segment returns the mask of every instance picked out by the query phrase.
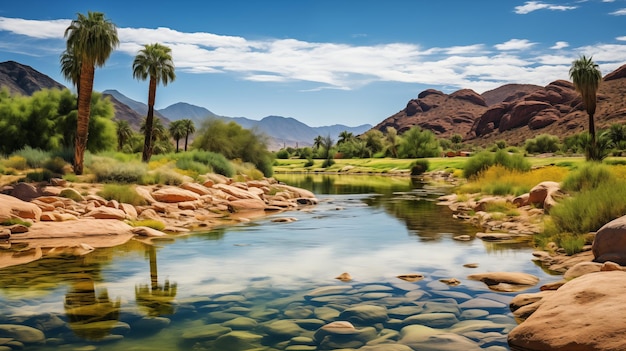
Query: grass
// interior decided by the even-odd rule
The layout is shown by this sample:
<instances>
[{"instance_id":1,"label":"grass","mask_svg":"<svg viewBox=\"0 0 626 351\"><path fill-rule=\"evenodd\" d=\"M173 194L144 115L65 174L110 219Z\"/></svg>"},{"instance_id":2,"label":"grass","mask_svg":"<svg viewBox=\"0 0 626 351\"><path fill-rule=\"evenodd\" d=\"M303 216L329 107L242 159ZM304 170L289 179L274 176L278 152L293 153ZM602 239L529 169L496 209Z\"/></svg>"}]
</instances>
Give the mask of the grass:
<instances>
[{"instance_id":1,"label":"grass","mask_svg":"<svg viewBox=\"0 0 626 351\"><path fill-rule=\"evenodd\" d=\"M163 231L165 228L165 224L162 222L157 220L147 219L146 220L142 220L130 221L129 224L134 227L141 227L139 226L148 227L156 230Z\"/></svg>"},{"instance_id":2,"label":"grass","mask_svg":"<svg viewBox=\"0 0 626 351\"><path fill-rule=\"evenodd\" d=\"M115 200L121 203L125 203L137 206L143 205L147 204L146 200L138 194L135 190L134 186L130 185L110 184L105 184L102 190L97 194L100 196L108 200Z\"/></svg>"},{"instance_id":3,"label":"grass","mask_svg":"<svg viewBox=\"0 0 626 351\"><path fill-rule=\"evenodd\" d=\"M520 214L515 205L506 201L497 201L493 202L490 202L485 205L485 212L498 212L503 214L507 216L519 216Z\"/></svg>"},{"instance_id":4,"label":"grass","mask_svg":"<svg viewBox=\"0 0 626 351\"><path fill-rule=\"evenodd\" d=\"M492 167L481 173L475 178L463 185L457 190L461 193L480 193L494 195L513 195L517 196L528 192L536 185L544 181L550 181L561 182L570 171L566 168L554 166L550 166L533 169L527 172L523 172L507 169L505 167L497 165Z\"/></svg>"},{"instance_id":5,"label":"grass","mask_svg":"<svg viewBox=\"0 0 626 351\"><path fill-rule=\"evenodd\" d=\"M33 224L31 222L25 221L19 218L9 218L11 219L6 219L1 222L0 221L0 225L5 226L10 226L18 224L23 225L27 227L29 227Z\"/></svg>"}]
</instances>

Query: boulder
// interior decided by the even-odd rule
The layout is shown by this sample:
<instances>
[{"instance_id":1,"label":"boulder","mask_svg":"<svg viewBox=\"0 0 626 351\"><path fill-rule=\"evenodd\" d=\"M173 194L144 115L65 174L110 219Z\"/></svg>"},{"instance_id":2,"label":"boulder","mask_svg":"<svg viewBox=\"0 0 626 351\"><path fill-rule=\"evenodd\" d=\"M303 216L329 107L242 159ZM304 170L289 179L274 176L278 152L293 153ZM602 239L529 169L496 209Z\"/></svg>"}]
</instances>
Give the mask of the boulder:
<instances>
[{"instance_id":1,"label":"boulder","mask_svg":"<svg viewBox=\"0 0 626 351\"><path fill-rule=\"evenodd\" d=\"M24 344L45 344L45 336L43 332L37 329L28 326L8 324L0 324L0 338L11 338L15 340Z\"/></svg>"},{"instance_id":2,"label":"boulder","mask_svg":"<svg viewBox=\"0 0 626 351\"><path fill-rule=\"evenodd\" d=\"M499 104L490 108L482 114L482 116L476 120L475 124L472 128L476 135L476 136L480 136L491 133L495 129L499 128L499 125L502 118L508 110L509 104Z\"/></svg>"},{"instance_id":3,"label":"boulder","mask_svg":"<svg viewBox=\"0 0 626 351\"><path fill-rule=\"evenodd\" d=\"M487 285L490 289L498 291L507 292L518 291L530 288L539 282L539 278L531 274L518 272L490 272L486 273L482 273L472 274L468 276L468 279L481 281Z\"/></svg>"},{"instance_id":4,"label":"boulder","mask_svg":"<svg viewBox=\"0 0 626 351\"><path fill-rule=\"evenodd\" d=\"M555 108L549 108L539 112L534 116L530 120L528 123L528 127L532 130L540 129L548 126L558 121L561 116L561 114L559 110Z\"/></svg>"},{"instance_id":5,"label":"boulder","mask_svg":"<svg viewBox=\"0 0 626 351\"><path fill-rule=\"evenodd\" d=\"M608 74L604 77L604 81L609 81L624 78L626 78L626 64L619 67L619 68L612 72Z\"/></svg>"},{"instance_id":6,"label":"boulder","mask_svg":"<svg viewBox=\"0 0 626 351\"><path fill-rule=\"evenodd\" d=\"M360 305L352 307L346 309L340 314L339 319L348 321L354 324L365 325L371 325L377 323L386 321L388 318L387 311L386 307L382 306L370 305Z\"/></svg>"},{"instance_id":7,"label":"boulder","mask_svg":"<svg viewBox=\"0 0 626 351\"><path fill-rule=\"evenodd\" d=\"M515 328L509 333L508 342L512 349L539 351L613 351L626 350L626 306L623 302L623 298L626 294L626 272L618 271L610 271L585 275L570 281L552 294L542 299L542 304L528 319Z\"/></svg>"},{"instance_id":8,"label":"boulder","mask_svg":"<svg viewBox=\"0 0 626 351\"><path fill-rule=\"evenodd\" d=\"M188 182L181 184L181 188L185 190L191 191L199 195L206 195L210 194L210 191L203 185L195 183L189 182Z\"/></svg>"},{"instance_id":9,"label":"boulder","mask_svg":"<svg viewBox=\"0 0 626 351\"><path fill-rule=\"evenodd\" d=\"M592 246L592 252L594 257L594 261L602 263L607 261L611 261L623 266L626 265L626 216L622 216L606 224L597 231Z\"/></svg>"},{"instance_id":10,"label":"boulder","mask_svg":"<svg viewBox=\"0 0 626 351\"><path fill-rule=\"evenodd\" d=\"M216 184L212 188L220 190L233 197L237 199L256 199L260 200L260 197L257 195L233 185L221 184Z\"/></svg>"},{"instance_id":11,"label":"boulder","mask_svg":"<svg viewBox=\"0 0 626 351\"><path fill-rule=\"evenodd\" d=\"M85 214L85 217L92 217L96 219L113 219L122 220L126 218L126 213L122 210L110 207L106 207L98 207L89 212Z\"/></svg>"},{"instance_id":12,"label":"boulder","mask_svg":"<svg viewBox=\"0 0 626 351\"><path fill-rule=\"evenodd\" d=\"M487 105L484 98L480 95L474 91L470 89L462 89L457 91L450 94L450 97L466 100L472 103L480 106L484 106L486 107Z\"/></svg>"},{"instance_id":13,"label":"boulder","mask_svg":"<svg viewBox=\"0 0 626 351\"><path fill-rule=\"evenodd\" d=\"M14 185L10 195L21 200L25 201L29 201L42 195L36 187L29 183L25 183L21 182Z\"/></svg>"},{"instance_id":14,"label":"boulder","mask_svg":"<svg viewBox=\"0 0 626 351\"><path fill-rule=\"evenodd\" d=\"M547 209L554 205L556 199L561 197L564 195L561 191L559 183L551 181L545 181L540 183L531 189L529 194L528 203Z\"/></svg>"},{"instance_id":15,"label":"boulder","mask_svg":"<svg viewBox=\"0 0 626 351\"><path fill-rule=\"evenodd\" d=\"M498 131L502 132L527 125L531 118L540 112L546 109L552 108L552 106L548 103L537 101L524 101L514 105L510 113L502 118Z\"/></svg>"},{"instance_id":16,"label":"boulder","mask_svg":"<svg viewBox=\"0 0 626 351\"><path fill-rule=\"evenodd\" d=\"M228 205L229 212L236 212L256 210L261 210L265 209L267 205L266 205L264 201L260 199L255 199L249 198L251 199L239 199L229 202Z\"/></svg>"},{"instance_id":17,"label":"boulder","mask_svg":"<svg viewBox=\"0 0 626 351\"><path fill-rule=\"evenodd\" d=\"M182 202L199 200L200 197L197 193L187 190L176 187L166 187L153 192L152 193L152 197L156 200L160 202L169 203L175 203Z\"/></svg>"},{"instance_id":18,"label":"boulder","mask_svg":"<svg viewBox=\"0 0 626 351\"><path fill-rule=\"evenodd\" d=\"M15 197L7 195L0 194L0 220L4 220L16 217L26 219L31 219L37 221L41 218L42 211L37 205L27 202L21 200Z\"/></svg>"}]
</instances>

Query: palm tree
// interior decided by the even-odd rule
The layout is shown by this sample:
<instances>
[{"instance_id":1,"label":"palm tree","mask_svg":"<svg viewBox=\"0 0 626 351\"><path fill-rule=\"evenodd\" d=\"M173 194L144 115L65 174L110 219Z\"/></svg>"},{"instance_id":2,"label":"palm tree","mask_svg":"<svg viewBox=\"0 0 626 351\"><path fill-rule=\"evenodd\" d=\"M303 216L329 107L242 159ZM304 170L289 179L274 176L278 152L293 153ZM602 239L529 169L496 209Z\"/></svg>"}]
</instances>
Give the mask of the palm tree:
<instances>
[{"instance_id":1,"label":"palm tree","mask_svg":"<svg viewBox=\"0 0 626 351\"><path fill-rule=\"evenodd\" d=\"M320 135L318 135L314 140L313 146L315 149L319 149L322 146L324 138Z\"/></svg>"},{"instance_id":2,"label":"palm tree","mask_svg":"<svg viewBox=\"0 0 626 351\"><path fill-rule=\"evenodd\" d=\"M353 133L343 130L339 135L339 139L337 142L338 145L343 143L346 142L350 141L354 139L354 137Z\"/></svg>"},{"instance_id":3,"label":"palm tree","mask_svg":"<svg viewBox=\"0 0 626 351\"><path fill-rule=\"evenodd\" d=\"M149 259L150 275L150 285L144 284L138 284L135 288L136 301L147 313L150 316L170 315L174 313L174 302L177 292L177 283L171 283L167 279L163 285L158 283L157 255L155 247L150 244L146 249L146 253Z\"/></svg>"},{"instance_id":4,"label":"palm tree","mask_svg":"<svg viewBox=\"0 0 626 351\"><path fill-rule=\"evenodd\" d=\"M185 131L186 131L183 125L183 121L181 120L177 120L179 121L174 121L170 124L169 129L170 134L172 138L176 141L176 153L180 152L179 151L179 140L185 135Z\"/></svg>"},{"instance_id":5,"label":"palm tree","mask_svg":"<svg viewBox=\"0 0 626 351\"><path fill-rule=\"evenodd\" d=\"M584 106L589 117L589 133L591 137L590 142L590 150L595 150L596 141L594 115L596 110L596 96L602 76L597 64L593 62L592 57L587 58L587 57L583 55L577 60L573 61L572 66L569 71L569 74L577 91L580 93ZM588 158L595 159L593 152L588 154Z\"/></svg>"},{"instance_id":6,"label":"palm tree","mask_svg":"<svg viewBox=\"0 0 626 351\"><path fill-rule=\"evenodd\" d=\"M149 162L152 152L152 126L154 118L154 108L157 84L161 83L165 86L176 78L174 65L171 54L171 48L157 43L153 44L146 44L143 49L139 51L133 62L133 77L140 80L145 80L149 78L148 111L146 120L147 128L145 128L145 132L144 147L142 157L142 162Z\"/></svg>"},{"instance_id":7,"label":"palm tree","mask_svg":"<svg viewBox=\"0 0 626 351\"><path fill-rule=\"evenodd\" d=\"M120 151L122 150L124 145L132 138L133 132L128 121L123 120L120 120L116 121L116 132L118 140L118 150Z\"/></svg>"},{"instance_id":8,"label":"palm tree","mask_svg":"<svg viewBox=\"0 0 626 351\"><path fill-rule=\"evenodd\" d=\"M76 56L71 70L66 71L70 76L70 80L75 79L75 68L80 67L79 78L77 82L78 108L77 129L75 139L74 172L78 175L83 173L84 154L87 146L88 131L95 67L102 67L113 51L119 44L116 26L104 17L104 13L96 12L88 12L87 16L79 13L66 30L64 35L67 39L67 45L66 54Z\"/></svg>"},{"instance_id":9,"label":"palm tree","mask_svg":"<svg viewBox=\"0 0 626 351\"><path fill-rule=\"evenodd\" d=\"M81 70L80 59L72 48L68 48L61 54L60 61L61 67L61 71L62 75L76 87L77 94L78 94L80 82L80 72Z\"/></svg>"},{"instance_id":10,"label":"palm tree","mask_svg":"<svg viewBox=\"0 0 626 351\"><path fill-rule=\"evenodd\" d=\"M183 125L185 132L185 140L184 151L187 151L189 136L196 132L196 128L195 130L195 125L192 120L188 119L184 119L180 121L184 124Z\"/></svg>"}]
</instances>

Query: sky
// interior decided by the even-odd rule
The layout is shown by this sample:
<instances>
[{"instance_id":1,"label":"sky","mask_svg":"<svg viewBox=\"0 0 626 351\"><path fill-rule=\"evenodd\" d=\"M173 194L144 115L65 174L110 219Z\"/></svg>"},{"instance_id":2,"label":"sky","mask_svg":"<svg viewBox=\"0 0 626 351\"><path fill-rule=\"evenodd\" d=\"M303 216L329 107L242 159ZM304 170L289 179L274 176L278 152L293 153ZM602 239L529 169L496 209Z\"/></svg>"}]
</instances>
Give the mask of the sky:
<instances>
[{"instance_id":1,"label":"sky","mask_svg":"<svg viewBox=\"0 0 626 351\"><path fill-rule=\"evenodd\" d=\"M295 118L310 126L377 124L402 109L423 90L434 89L449 93L466 88L482 93L508 83L536 84L544 86L557 79L569 79L568 71L572 61L583 55L592 56L604 75L626 63L626 0L528 1L502 0L222 0L161 2L141 0L23 0L3 2L0 6L0 62L11 60L28 65L71 88L60 72L59 57L66 47L64 31L78 13L101 12L117 27L120 43L104 66L95 70L94 91L114 89L134 100L147 103L148 83L132 78L132 61L145 44L158 43L171 47L177 76L175 81L157 88L155 108L162 109L179 101L205 107L217 115L258 119L272 115Z\"/></svg>"}]
</instances>

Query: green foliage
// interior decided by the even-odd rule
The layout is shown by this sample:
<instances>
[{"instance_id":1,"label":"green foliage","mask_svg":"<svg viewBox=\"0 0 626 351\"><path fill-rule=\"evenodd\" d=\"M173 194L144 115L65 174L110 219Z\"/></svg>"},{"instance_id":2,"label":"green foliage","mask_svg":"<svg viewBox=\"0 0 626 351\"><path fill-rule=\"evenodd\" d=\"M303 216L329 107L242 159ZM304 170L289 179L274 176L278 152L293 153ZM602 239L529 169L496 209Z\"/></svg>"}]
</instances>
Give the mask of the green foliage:
<instances>
[{"instance_id":1,"label":"green foliage","mask_svg":"<svg viewBox=\"0 0 626 351\"><path fill-rule=\"evenodd\" d=\"M235 122L226 123L218 119L206 119L193 143L193 148L220 154L229 159L240 159L244 162L252 163L258 169L266 176L271 176L273 172L272 166L273 162L273 155L267 148L267 137L257 132L243 128Z\"/></svg>"},{"instance_id":2,"label":"green foliage","mask_svg":"<svg viewBox=\"0 0 626 351\"><path fill-rule=\"evenodd\" d=\"M595 231L608 222L621 216L626 212L626 182L622 180L608 180L598 185L594 188L589 188L580 192L576 195L561 202L550 210L550 214L555 225L559 232L579 234L585 234L591 231Z\"/></svg>"},{"instance_id":3,"label":"green foliage","mask_svg":"<svg viewBox=\"0 0 626 351\"><path fill-rule=\"evenodd\" d=\"M175 185L179 185L183 183L183 176L172 169L168 168L161 168L163 169L158 169L152 172L146 177L143 178L143 182L146 184L154 184Z\"/></svg>"},{"instance_id":4,"label":"green foliage","mask_svg":"<svg viewBox=\"0 0 626 351\"><path fill-rule=\"evenodd\" d=\"M38 168L42 167L45 161L50 158L50 153L39 149L34 149L29 146L25 146L24 148L13 153L13 155L21 156L26 159L27 165L31 168Z\"/></svg>"},{"instance_id":5,"label":"green foliage","mask_svg":"<svg viewBox=\"0 0 626 351\"><path fill-rule=\"evenodd\" d=\"M114 184L105 184L102 190L97 194L100 196L108 200L115 200L121 203L125 203L130 204L136 206L146 205L147 204L146 200L137 193L134 186L130 185Z\"/></svg>"},{"instance_id":6,"label":"green foliage","mask_svg":"<svg viewBox=\"0 0 626 351\"><path fill-rule=\"evenodd\" d=\"M24 157L20 156L12 156L7 159L3 161L4 165L4 166L18 170L24 170L28 168L28 164L26 159Z\"/></svg>"},{"instance_id":7,"label":"green foliage","mask_svg":"<svg viewBox=\"0 0 626 351\"><path fill-rule=\"evenodd\" d=\"M65 169L66 164L65 160L60 157L53 157L55 158L50 158L43 163L43 167L48 170L55 174L59 175L63 175L65 172L64 167Z\"/></svg>"},{"instance_id":8,"label":"green foliage","mask_svg":"<svg viewBox=\"0 0 626 351\"><path fill-rule=\"evenodd\" d=\"M305 161L304 167L312 167L314 164L314 160L310 157L308 157L306 163Z\"/></svg>"},{"instance_id":9,"label":"green foliage","mask_svg":"<svg viewBox=\"0 0 626 351\"><path fill-rule=\"evenodd\" d=\"M615 177L607 167L599 164L587 163L576 171L570 173L563 181L563 189L572 192L577 192L594 189L603 183L615 180Z\"/></svg>"},{"instance_id":10,"label":"green foliage","mask_svg":"<svg viewBox=\"0 0 626 351\"><path fill-rule=\"evenodd\" d=\"M531 166L529 161L519 154L514 154L512 155L503 150L499 150L494 153L488 152L486 151L480 152L469 158L465 164L463 172L465 178L471 178L476 176L490 167L494 165L500 165L507 169L520 171L524 172L530 170Z\"/></svg>"},{"instance_id":11,"label":"green foliage","mask_svg":"<svg viewBox=\"0 0 626 351\"><path fill-rule=\"evenodd\" d=\"M20 218L8 218L10 219L6 219L1 222L0 221L0 225L5 226L10 226L18 224L21 225L28 227L32 226L32 223L28 221L26 221Z\"/></svg>"},{"instance_id":12,"label":"green foliage","mask_svg":"<svg viewBox=\"0 0 626 351\"><path fill-rule=\"evenodd\" d=\"M146 219L144 220L140 220L130 221L129 224L134 227L148 227L156 230L163 231L165 228L165 223L162 222L157 220L150 219Z\"/></svg>"},{"instance_id":13,"label":"green foliage","mask_svg":"<svg viewBox=\"0 0 626 351\"><path fill-rule=\"evenodd\" d=\"M61 197L68 198L77 202L82 201L82 196L72 189L64 189L60 192L59 196Z\"/></svg>"},{"instance_id":14,"label":"green foliage","mask_svg":"<svg viewBox=\"0 0 626 351\"><path fill-rule=\"evenodd\" d=\"M429 167L429 161L426 159L418 159L411 163L410 168L412 177L413 176L415 176L420 175L427 171Z\"/></svg>"},{"instance_id":15,"label":"green foliage","mask_svg":"<svg viewBox=\"0 0 626 351\"><path fill-rule=\"evenodd\" d=\"M27 173L26 176L25 181L32 182L37 182L48 181L54 177L53 173L46 169L44 169L40 171L35 171Z\"/></svg>"},{"instance_id":16,"label":"green foliage","mask_svg":"<svg viewBox=\"0 0 626 351\"><path fill-rule=\"evenodd\" d=\"M330 167L335 164L335 163L334 159L330 158L324 160L321 167L323 168L327 168Z\"/></svg>"},{"instance_id":17,"label":"green foliage","mask_svg":"<svg viewBox=\"0 0 626 351\"><path fill-rule=\"evenodd\" d=\"M560 145L559 138L555 136L547 134L542 134L534 138L526 141L525 145L525 149L528 153L533 154L550 153L554 153L560 149Z\"/></svg>"},{"instance_id":18,"label":"green foliage","mask_svg":"<svg viewBox=\"0 0 626 351\"><path fill-rule=\"evenodd\" d=\"M282 149L276 152L276 158L281 159L287 159L291 156L290 155L287 149Z\"/></svg>"},{"instance_id":19,"label":"green foliage","mask_svg":"<svg viewBox=\"0 0 626 351\"><path fill-rule=\"evenodd\" d=\"M398 158L417 158L436 157L440 155L441 151L439 144L434 134L428 130L423 130L417 126L410 129L401 136L398 153Z\"/></svg>"},{"instance_id":20,"label":"green foliage","mask_svg":"<svg viewBox=\"0 0 626 351\"><path fill-rule=\"evenodd\" d=\"M96 181L106 183L139 183L147 173L147 165L137 162L131 162L123 163L110 158L100 157L94 156L92 162L86 162L86 164L94 175L96 176Z\"/></svg>"}]
</instances>

